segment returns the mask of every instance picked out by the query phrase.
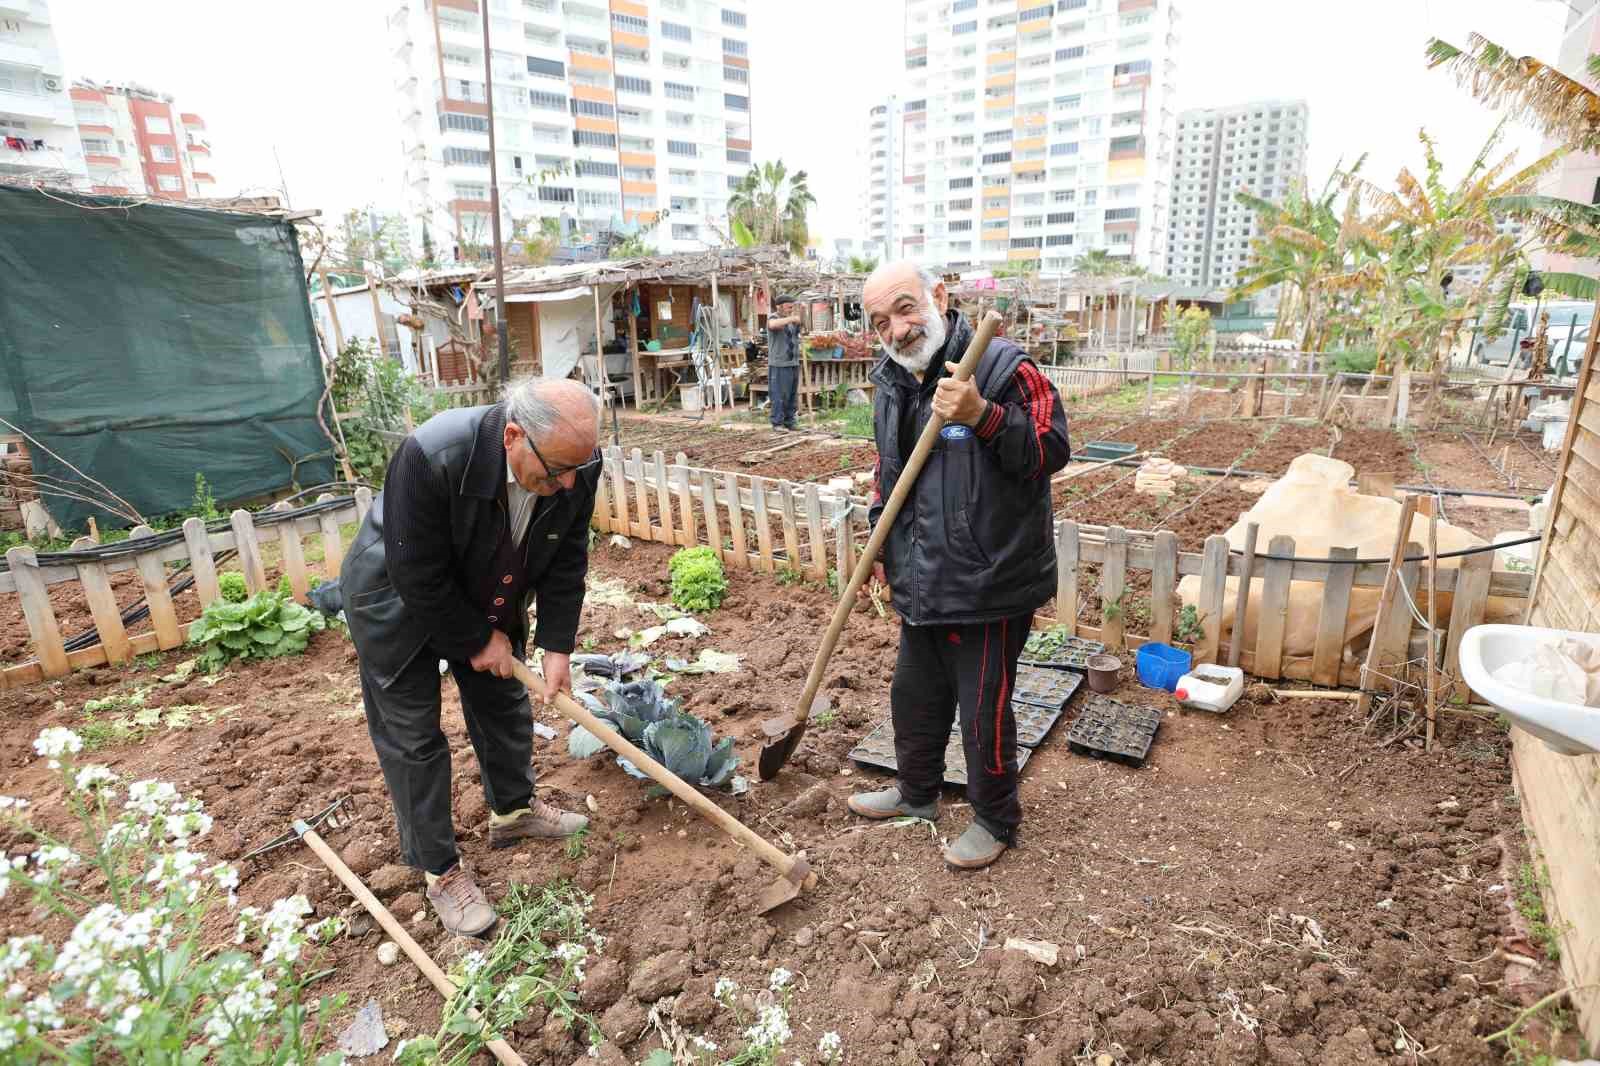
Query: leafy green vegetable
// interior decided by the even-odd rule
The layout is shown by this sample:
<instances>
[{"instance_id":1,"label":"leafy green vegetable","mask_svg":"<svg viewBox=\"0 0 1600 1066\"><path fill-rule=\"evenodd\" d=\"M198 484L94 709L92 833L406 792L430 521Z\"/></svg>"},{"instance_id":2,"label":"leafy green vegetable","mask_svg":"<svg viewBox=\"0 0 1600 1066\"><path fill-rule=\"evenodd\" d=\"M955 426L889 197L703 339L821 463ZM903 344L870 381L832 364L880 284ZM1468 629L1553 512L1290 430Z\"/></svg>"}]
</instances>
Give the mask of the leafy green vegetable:
<instances>
[{"instance_id":1,"label":"leafy green vegetable","mask_svg":"<svg viewBox=\"0 0 1600 1066\"><path fill-rule=\"evenodd\" d=\"M730 782L738 763L731 736L714 743L710 727L696 716L681 710L679 701L665 697L662 685L654 679L623 684L610 682L605 687L606 704L586 692L578 696L593 713L678 776L690 782L712 787L724 787ZM573 729L568 739L568 752L575 757L586 758L605 750L602 742L580 726ZM626 759L619 759L619 765L634 777L646 776Z\"/></svg>"},{"instance_id":2,"label":"leafy green vegetable","mask_svg":"<svg viewBox=\"0 0 1600 1066\"><path fill-rule=\"evenodd\" d=\"M218 576L219 593L221 600L230 603L242 603L248 598L248 591L244 575L237 571L225 571Z\"/></svg>"},{"instance_id":3,"label":"leafy green vegetable","mask_svg":"<svg viewBox=\"0 0 1600 1066\"><path fill-rule=\"evenodd\" d=\"M242 602L230 602L225 597L206 607L201 617L190 626L188 641L192 645L203 645L196 667L206 673L215 673L237 658L272 658L300 654L305 650L311 634L325 629L327 623L321 614L299 604L277 592L263 591Z\"/></svg>"},{"instance_id":4,"label":"leafy green vegetable","mask_svg":"<svg viewBox=\"0 0 1600 1066\"><path fill-rule=\"evenodd\" d=\"M276 592L282 597L289 599L293 597L293 588L288 574L282 574L276 587Z\"/></svg>"},{"instance_id":5,"label":"leafy green vegetable","mask_svg":"<svg viewBox=\"0 0 1600 1066\"><path fill-rule=\"evenodd\" d=\"M671 595L673 603L682 610L700 612L715 610L721 603L728 587L720 560L711 547L684 548L675 553L669 563L669 572L671 579Z\"/></svg>"}]
</instances>

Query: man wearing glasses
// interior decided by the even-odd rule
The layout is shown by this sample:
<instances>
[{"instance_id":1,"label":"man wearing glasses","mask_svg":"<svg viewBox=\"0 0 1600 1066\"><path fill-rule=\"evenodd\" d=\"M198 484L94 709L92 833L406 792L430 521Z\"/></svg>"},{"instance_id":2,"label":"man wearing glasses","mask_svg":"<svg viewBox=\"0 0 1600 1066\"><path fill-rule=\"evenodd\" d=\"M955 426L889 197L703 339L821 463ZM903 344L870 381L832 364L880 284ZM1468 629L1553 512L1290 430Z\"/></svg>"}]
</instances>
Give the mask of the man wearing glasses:
<instances>
[{"instance_id":1,"label":"man wearing glasses","mask_svg":"<svg viewBox=\"0 0 1600 1066\"><path fill-rule=\"evenodd\" d=\"M529 603L537 607L533 643L543 649L543 701L570 687L569 662L584 596L589 526L601 464L597 448L598 400L575 381L531 380L512 384L501 404L441 412L409 435L389 463L385 482L342 564L342 599L359 662L367 725L393 802L403 861L425 872L428 899L448 932L480 936L494 926L496 914L457 851L451 811L451 753L440 723L440 660L455 677L490 816L487 837L491 847L508 847L530 838L569 836L587 826L586 817L553 808L534 797L531 709L526 688L513 677L512 664L525 653Z\"/></svg>"}]
</instances>

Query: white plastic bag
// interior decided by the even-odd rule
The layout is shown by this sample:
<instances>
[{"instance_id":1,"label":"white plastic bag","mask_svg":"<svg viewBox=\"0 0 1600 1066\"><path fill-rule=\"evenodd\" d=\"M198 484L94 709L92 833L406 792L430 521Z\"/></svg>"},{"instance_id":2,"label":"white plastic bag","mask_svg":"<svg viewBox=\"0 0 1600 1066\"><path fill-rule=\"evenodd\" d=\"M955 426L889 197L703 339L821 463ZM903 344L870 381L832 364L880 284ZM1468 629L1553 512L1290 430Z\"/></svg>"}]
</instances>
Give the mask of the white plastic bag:
<instances>
[{"instance_id":1,"label":"white plastic bag","mask_svg":"<svg viewBox=\"0 0 1600 1066\"><path fill-rule=\"evenodd\" d=\"M1495 680L1544 699L1596 707L1600 707L1600 651L1576 640L1567 639L1562 642L1539 645L1531 658L1507 664L1492 673Z\"/></svg>"}]
</instances>

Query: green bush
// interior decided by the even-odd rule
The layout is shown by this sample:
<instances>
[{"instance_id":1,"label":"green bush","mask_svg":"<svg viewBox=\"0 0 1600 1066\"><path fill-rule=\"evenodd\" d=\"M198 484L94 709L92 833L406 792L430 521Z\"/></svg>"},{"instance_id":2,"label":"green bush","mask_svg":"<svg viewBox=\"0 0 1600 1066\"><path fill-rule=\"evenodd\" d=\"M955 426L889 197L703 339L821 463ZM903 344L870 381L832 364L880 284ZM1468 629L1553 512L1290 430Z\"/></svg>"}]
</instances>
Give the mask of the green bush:
<instances>
[{"instance_id":1,"label":"green bush","mask_svg":"<svg viewBox=\"0 0 1600 1066\"><path fill-rule=\"evenodd\" d=\"M699 612L714 610L719 607L728 586L721 563L714 551L708 547L684 548L675 553L669 564L672 602L681 610Z\"/></svg>"},{"instance_id":2,"label":"green bush","mask_svg":"<svg viewBox=\"0 0 1600 1066\"><path fill-rule=\"evenodd\" d=\"M1375 349L1352 349L1334 353L1333 360L1334 369L1339 372L1363 374L1373 372L1377 362L1377 354Z\"/></svg>"},{"instance_id":3,"label":"green bush","mask_svg":"<svg viewBox=\"0 0 1600 1066\"><path fill-rule=\"evenodd\" d=\"M274 658L303 653L312 633L326 629L326 622L321 614L271 591L263 591L240 603L220 600L206 607L201 617L191 625L188 637L189 644L205 646L197 661L198 667L208 673L215 673L233 660L243 658Z\"/></svg>"},{"instance_id":4,"label":"green bush","mask_svg":"<svg viewBox=\"0 0 1600 1066\"><path fill-rule=\"evenodd\" d=\"M225 571L218 576L219 593L221 601L228 603L242 603L248 598L248 592L245 577L241 572L233 571Z\"/></svg>"}]
</instances>

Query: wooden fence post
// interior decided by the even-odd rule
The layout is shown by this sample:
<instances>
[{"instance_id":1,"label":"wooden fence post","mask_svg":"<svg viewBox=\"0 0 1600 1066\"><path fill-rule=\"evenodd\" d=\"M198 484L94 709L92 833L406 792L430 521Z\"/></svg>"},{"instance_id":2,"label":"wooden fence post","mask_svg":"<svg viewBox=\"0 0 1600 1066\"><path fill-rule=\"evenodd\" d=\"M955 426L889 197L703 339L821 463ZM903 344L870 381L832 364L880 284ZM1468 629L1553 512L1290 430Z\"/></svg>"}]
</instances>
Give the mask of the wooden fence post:
<instances>
[{"instance_id":1,"label":"wooden fence post","mask_svg":"<svg viewBox=\"0 0 1600 1066\"><path fill-rule=\"evenodd\" d=\"M1066 626L1068 634L1075 636L1077 631L1078 597L1078 573L1080 558L1079 532L1077 523L1072 521L1062 521L1057 524L1055 533L1057 572L1057 587L1055 601L1056 620L1058 624Z\"/></svg>"},{"instance_id":2,"label":"wooden fence post","mask_svg":"<svg viewBox=\"0 0 1600 1066\"><path fill-rule=\"evenodd\" d=\"M657 510L661 519L661 533L658 540L669 545L677 542L672 513L672 498L667 475L667 467L664 452L658 448L653 454L653 468L656 484Z\"/></svg>"},{"instance_id":3,"label":"wooden fence post","mask_svg":"<svg viewBox=\"0 0 1600 1066\"><path fill-rule=\"evenodd\" d=\"M1101 579L1101 639L1109 650L1119 650L1125 647L1126 581L1126 569L1128 546L1127 530L1117 525L1106 528L1103 547Z\"/></svg>"},{"instance_id":4,"label":"wooden fence post","mask_svg":"<svg viewBox=\"0 0 1600 1066\"><path fill-rule=\"evenodd\" d=\"M7 550L6 556L19 596L24 615L45 677L63 676L69 672L69 666L56 617L45 585L39 571L35 550L31 547L18 546Z\"/></svg>"},{"instance_id":5,"label":"wooden fence post","mask_svg":"<svg viewBox=\"0 0 1600 1066\"><path fill-rule=\"evenodd\" d=\"M1218 533L1207 538L1204 546L1201 577L1200 606L1203 635L1195 650L1194 661L1198 663L1215 663L1220 642L1220 626L1225 596L1229 553L1228 540Z\"/></svg>"},{"instance_id":6,"label":"wooden fence post","mask_svg":"<svg viewBox=\"0 0 1600 1066\"><path fill-rule=\"evenodd\" d=\"M752 488L753 513L762 568L767 573L775 572L772 535L767 500L768 480L754 475L751 479Z\"/></svg>"},{"instance_id":7,"label":"wooden fence post","mask_svg":"<svg viewBox=\"0 0 1600 1066\"><path fill-rule=\"evenodd\" d=\"M676 454L675 462L679 470L680 479L678 489L678 497L681 523L680 542L687 547L694 547L698 542L698 528L694 513L691 480L687 456L681 451Z\"/></svg>"},{"instance_id":8,"label":"wooden fence post","mask_svg":"<svg viewBox=\"0 0 1600 1066\"><path fill-rule=\"evenodd\" d=\"M1353 588L1356 568L1354 563L1330 562L1324 588L1314 649L1311 680L1316 685L1339 686L1351 592ZM1334 547L1328 552L1331 560L1354 560L1359 556L1355 548Z\"/></svg>"},{"instance_id":9,"label":"wooden fence post","mask_svg":"<svg viewBox=\"0 0 1600 1066\"><path fill-rule=\"evenodd\" d=\"M183 644L183 637L177 621L175 608L167 583L165 567L153 548L136 554L135 564L143 586L150 617L157 636L158 645L163 651ZM140 524L130 531L129 542L155 537L154 531L147 525Z\"/></svg>"},{"instance_id":10,"label":"wooden fence post","mask_svg":"<svg viewBox=\"0 0 1600 1066\"><path fill-rule=\"evenodd\" d=\"M808 531L811 543L812 573L816 580L825 582L827 577L828 563L821 516L819 491L815 482L807 482L804 486L804 502Z\"/></svg>"},{"instance_id":11,"label":"wooden fence post","mask_svg":"<svg viewBox=\"0 0 1600 1066\"><path fill-rule=\"evenodd\" d=\"M361 486L355 490L355 503L358 523L363 522L372 505L373 495L371 488Z\"/></svg>"},{"instance_id":12,"label":"wooden fence post","mask_svg":"<svg viewBox=\"0 0 1600 1066\"><path fill-rule=\"evenodd\" d=\"M130 660L133 653L105 565L100 561L87 559L76 564L77 575L85 594L100 642L105 650L108 664L118 664ZM92 546L93 542L84 537L82 544ZM73 549L80 548L80 542L74 542Z\"/></svg>"},{"instance_id":13,"label":"wooden fence post","mask_svg":"<svg viewBox=\"0 0 1600 1066\"><path fill-rule=\"evenodd\" d=\"M197 517L190 517L183 523L183 531L198 600L202 610L218 598L219 590L214 556L204 521Z\"/></svg>"},{"instance_id":14,"label":"wooden fence post","mask_svg":"<svg viewBox=\"0 0 1600 1066\"><path fill-rule=\"evenodd\" d=\"M724 487L728 497L729 522L734 564L739 569L750 569L743 510L737 475L731 471L726 471L723 478Z\"/></svg>"},{"instance_id":15,"label":"wooden fence post","mask_svg":"<svg viewBox=\"0 0 1600 1066\"><path fill-rule=\"evenodd\" d=\"M607 450L607 464L612 480L612 499L615 509L615 518L614 531L627 535L631 532L624 456L619 447L613 446Z\"/></svg>"},{"instance_id":16,"label":"wooden fence post","mask_svg":"<svg viewBox=\"0 0 1600 1066\"><path fill-rule=\"evenodd\" d=\"M777 481L780 503L780 514L787 569L798 575L804 572L804 564L801 556L795 500L796 485L786 480Z\"/></svg>"},{"instance_id":17,"label":"wooden fence post","mask_svg":"<svg viewBox=\"0 0 1600 1066\"><path fill-rule=\"evenodd\" d=\"M1170 644L1173 637L1179 539L1173 531L1163 529L1154 537L1151 579L1151 641Z\"/></svg>"},{"instance_id":18,"label":"wooden fence post","mask_svg":"<svg viewBox=\"0 0 1600 1066\"><path fill-rule=\"evenodd\" d=\"M716 487L713 473L708 469L700 471L701 504L705 519L708 543L720 560L729 561L724 550L720 522L717 511Z\"/></svg>"},{"instance_id":19,"label":"wooden fence post","mask_svg":"<svg viewBox=\"0 0 1600 1066\"><path fill-rule=\"evenodd\" d=\"M597 482L594 509L590 522L596 530L602 533L610 532L612 528L612 509L610 501L609 476L605 466L607 461L602 451L602 468Z\"/></svg>"},{"instance_id":20,"label":"wooden fence post","mask_svg":"<svg viewBox=\"0 0 1600 1066\"><path fill-rule=\"evenodd\" d=\"M309 589L302 545L296 524L292 519L278 522L283 571L289 578L293 597L297 602L306 603ZM283 512L293 509L287 501L281 501L272 507L273 511Z\"/></svg>"},{"instance_id":21,"label":"wooden fence post","mask_svg":"<svg viewBox=\"0 0 1600 1066\"><path fill-rule=\"evenodd\" d=\"M652 529L648 503L648 490L645 465L642 450L635 447L632 451L632 461L636 469L635 500L638 521L635 525L635 534L642 539L655 539Z\"/></svg>"},{"instance_id":22,"label":"wooden fence post","mask_svg":"<svg viewBox=\"0 0 1600 1066\"><path fill-rule=\"evenodd\" d=\"M1257 614L1256 645L1252 672L1257 676L1275 680L1282 676L1282 656L1289 604L1290 581L1294 563L1281 558L1268 558L1265 563L1262 597ZM1270 556L1293 557L1295 548L1295 540L1285 534L1272 537L1267 548ZM1243 633L1235 633L1234 641L1242 644Z\"/></svg>"},{"instance_id":23,"label":"wooden fence post","mask_svg":"<svg viewBox=\"0 0 1600 1066\"><path fill-rule=\"evenodd\" d=\"M339 578L342 566L342 538L336 509L330 509L319 514L318 520L324 559L324 571L330 580ZM325 493L317 496L317 502L331 502L336 498L331 494Z\"/></svg>"},{"instance_id":24,"label":"wooden fence post","mask_svg":"<svg viewBox=\"0 0 1600 1066\"><path fill-rule=\"evenodd\" d=\"M248 591L253 594L266 587L266 578L252 516L248 510L237 509L230 515L230 521L235 537L237 556L246 581Z\"/></svg>"},{"instance_id":25,"label":"wooden fence post","mask_svg":"<svg viewBox=\"0 0 1600 1066\"><path fill-rule=\"evenodd\" d=\"M1462 558L1457 572L1448 632L1444 669L1446 676L1452 680L1452 694L1456 696L1468 696L1468 690L1464 682L1459 680L1461 640L1468 628L1482 624L1486 612L1488 589L1494 557L1494 552L1481 551Z\"/></svg>"}]
</instances>

